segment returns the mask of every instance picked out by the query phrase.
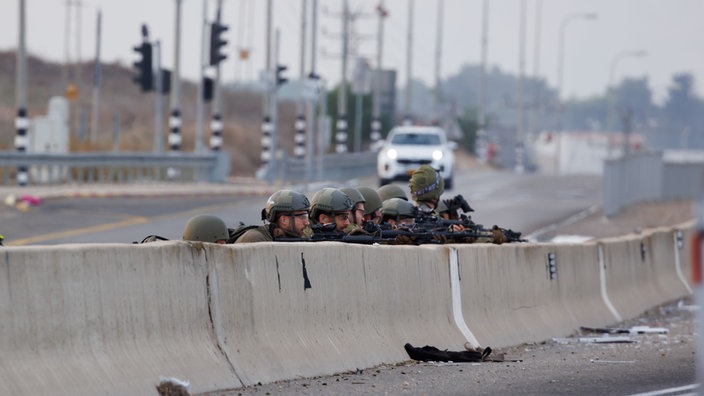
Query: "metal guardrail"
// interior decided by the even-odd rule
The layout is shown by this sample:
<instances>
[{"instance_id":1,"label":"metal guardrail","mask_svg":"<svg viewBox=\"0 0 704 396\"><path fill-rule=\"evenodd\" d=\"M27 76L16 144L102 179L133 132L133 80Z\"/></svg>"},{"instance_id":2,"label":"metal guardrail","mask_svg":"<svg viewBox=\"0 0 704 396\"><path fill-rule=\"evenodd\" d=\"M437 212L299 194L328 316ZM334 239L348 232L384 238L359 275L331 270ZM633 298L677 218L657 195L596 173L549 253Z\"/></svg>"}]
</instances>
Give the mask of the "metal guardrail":
<instances>
[{"instance_id":1,"label":"metal guardrail","mask_svg":"<svg viewBox=\"0 0 704 396\"><path fill-rule=\"evenodd\" d=\"M377 151L368 151L358 153L327 154L316 158L315 160L310 162L293 158L285 157L281 158L277 163L277 179L289 181L312 181L331 180L342 181L354 178L376 174Z\"/></svg>"},{"instance_id":2,"label":"metal guardrail","mask_svg":"<svg viewBox=\"0 0 704 396\"><path fill-rule=\"evenodd\" d=\"M15 175L17 166L24 165L29 167L29 185L75 183L79 184L112 182L117 183L128 183L138 181L169 181L222 183L226 181L230 168L229 156L223 152L202 154L184 153L166 153L168 154L109 152L71 153L67 154L45 153L0 152L0 182L4 185L16 185Z\"/></svg>"}]
</instances>

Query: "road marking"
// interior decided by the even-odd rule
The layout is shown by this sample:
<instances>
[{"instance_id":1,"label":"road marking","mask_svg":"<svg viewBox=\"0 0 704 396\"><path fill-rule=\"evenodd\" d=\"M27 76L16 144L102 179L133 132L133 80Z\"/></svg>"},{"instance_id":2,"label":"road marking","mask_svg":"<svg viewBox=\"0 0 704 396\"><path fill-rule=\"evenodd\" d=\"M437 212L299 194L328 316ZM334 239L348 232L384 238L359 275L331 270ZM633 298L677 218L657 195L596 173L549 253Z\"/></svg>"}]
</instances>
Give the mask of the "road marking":
<instances>
[{"instance_id":1,"label":"road marking","mask_svg":"<svg viewBox=\"0 0 704 396\"><path fill-rule=\"evenodd\" d=\"M693 384L679 387L671 388L660 390L655 391L636 394L629 396L652 396L669 395L677 393L683 394L680 392L689 391L693 391L699 388L699 384Z\"/></svg>"},{"instance_id":2,"label":"road marking","mask_svg":"<svg viewBox=\"0 0 704 396\"><path fill-rule=\"evenodd\" d=\"M12 242L5 244L8 246L20 246L32 244L49 240L68 237L81 235L94 232L106 231L109 230L133 225L146 223L148 219L144 217L137 217L132 219L117 222L82 228L65 231L55 232L12 241Z\"/></svg>"}]
</instances>

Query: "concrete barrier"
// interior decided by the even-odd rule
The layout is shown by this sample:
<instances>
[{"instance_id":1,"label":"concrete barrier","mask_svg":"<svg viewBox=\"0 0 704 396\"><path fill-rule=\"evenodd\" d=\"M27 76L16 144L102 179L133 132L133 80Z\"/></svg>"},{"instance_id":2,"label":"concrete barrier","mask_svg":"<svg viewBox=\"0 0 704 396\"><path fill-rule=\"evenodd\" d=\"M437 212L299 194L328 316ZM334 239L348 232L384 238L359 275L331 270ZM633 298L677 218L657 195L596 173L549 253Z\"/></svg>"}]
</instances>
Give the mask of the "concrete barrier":
<instances>
[{"instance_id":1,"label":"concrete barrier","mask_svg":"<svg viewBox=\"0 0 704 396\"><path fill-rule=\"evenodd\" d=\"M0 395L155 395L160 375L191 381L194 392L227 388L238 382L222 353L217 349L208 312L207 273L203 251L182 243L169 242L140 245L74 245L4 248L0 259Z\"/></svg>"},{"instance_id":2,"label":"concrete barrier","mask_svg":"<svg viewBox=\"0 0 704 396\"><path fill-rule=\"evenodd\" d=\"M598 257L595 243L579 245L532 244L528 245L505 245L498 247L491 245L472 245L458 248L461 280L462 305L465 319L469 328L482 345L500 347L544 340L551 337L569 335L581 326L600 326L616 321L599 295L599 280ZM554 264L551 280L551 263Z\"/></svg>"},{"instance_id":3,"label":"concrete barrier","mask_svg":"<svg viewBox=\"0 0 704 396\"><path fill-rule=\"evenodd\" d=\"M537 244L414 246L369 246L335 243L264 243L227 246L176 241L134 245L71 245L3 248L0 264L0 394L23 395L100 394L115 395L154 394L160 375L189 381L194 393L234 388L285 379L323 375L408 360L403 344L461 350L466 340L484 346L501 347L567 335L581 326L604 326L634 316L651 307L689 293L677 270L676 251L691 251L686 227L681 250L672 230L654 230L641 235L582 244ZM689 268L689 258L679 262L680 271Z\"/></svg>"},{"instance_id":4,"label":"concrete barrier","mask_svg":"<svg viewBox=\"0 0 704 396\"><path fill-rule=\"evenodd\" d=\"M298 377L321 375L409 360L403 347L408 341L415 346L433 345L439 348L462 349L465 339L455 325L452 313L447 249L441 246L408 247L366 246L335 243L257 243L212 251L220 299L218 303L222 313L215 316L222 330L222 346L243 384L248 385Z\"/></svg>"},{"instance_id":5,"label":"concrete barrier","mask_svg":"<svg viewBox=\"0 0 704 396\"><path fill-rule=\"evenodd\" d=\"M614 306L623 319L633 318L647 309L662 303L687 295L688 291L677 274L675 240L672 230L657 229L647 231L640 235L633 235L617 238L606 239L601 241L604 253L604 266L606 274L606 288Z\"/></svg>"}]
</instances>

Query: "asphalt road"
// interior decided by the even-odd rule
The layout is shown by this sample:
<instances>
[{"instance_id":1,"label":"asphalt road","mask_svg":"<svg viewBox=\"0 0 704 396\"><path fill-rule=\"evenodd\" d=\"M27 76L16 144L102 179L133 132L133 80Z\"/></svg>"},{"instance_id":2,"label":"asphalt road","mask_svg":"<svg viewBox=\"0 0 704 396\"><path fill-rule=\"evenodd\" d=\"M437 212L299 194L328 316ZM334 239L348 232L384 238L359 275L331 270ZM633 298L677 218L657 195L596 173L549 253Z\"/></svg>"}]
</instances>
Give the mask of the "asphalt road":
<instances>
[{"instance_id":1,"label":"asphalt road","mask_svg":"<svg viewBox=\"0 0 704 396\"><path fill-rule=\"evenodd\" d=\"M23 211L4 205L0 210L0 231L5 237L7 245L63 244L68 243L131 243L151 234L155 234L171 239L179 239L184 225L191 216L203 213L215 214L224 219L229 226L234 227L241 221L248 224L258 224L266 196L236 195L202 195L196 196L160 196L129 198L54 198ZM445 193L446 198L461 193L475 210L471 215L475 221L486 226L497 225L523 232L525 235L546 225L562 220L599 202L601 191L600 178L592 176L516 175L508 172L472 171L457 175L454 189ZM356 186L363 185L375 187L375 177L347 181L347 185ZM311 187L313 191L326 185L342 186L342 183L332 182ZM407 190L406 182L398 184Z\"/></svg>"}]
</instances>

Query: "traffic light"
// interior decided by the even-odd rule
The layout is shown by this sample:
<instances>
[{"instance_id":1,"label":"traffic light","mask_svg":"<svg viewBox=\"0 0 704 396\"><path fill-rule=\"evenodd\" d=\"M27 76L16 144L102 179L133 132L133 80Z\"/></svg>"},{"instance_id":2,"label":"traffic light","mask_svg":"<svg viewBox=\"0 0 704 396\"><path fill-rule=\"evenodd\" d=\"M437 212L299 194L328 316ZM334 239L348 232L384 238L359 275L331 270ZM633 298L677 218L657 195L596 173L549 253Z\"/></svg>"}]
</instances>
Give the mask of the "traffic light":
<instances>
[{"instance_id":1,"label":"traffic light","mask_svg":"<svg viewBox=\"0 0 704 396\"><path fill-rule=\"evenodd\" d=\"M133 80L140 86L142 91L145 92L149 91L153 89L152 53L152 48L151 44L147 42L143 42L141 45L134 47L134 51L140 55L140 59L133 64L137 70L137 76L135 76Z\"/></svg>"},{"instance_id":2,"label":"traffic light","mask_svg":"<svg viewBox=\"0 0 704 396\"><path fill-rule=\"evenodd\" d=\"M287 66L283 65L277 65L276 68L276 86L277 88L282 85L289 81L286 77L282 76L282 73L287 70Z\"/></svg>"},{"instance_id":3,"label":"traffic light","mask_svg":"<svg viewBox=\"0 0 704 396\"><path fill-rule=\"evenodd\" d=\"M228 26L224 25L219 22L214 22L211 24L210 41L210 60L209 64L214 66L218 64L222 61L228 57L222 51L227 42L221 35L228 30Z\"/></svg>"}]
</instances>

